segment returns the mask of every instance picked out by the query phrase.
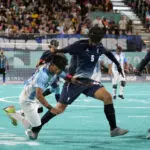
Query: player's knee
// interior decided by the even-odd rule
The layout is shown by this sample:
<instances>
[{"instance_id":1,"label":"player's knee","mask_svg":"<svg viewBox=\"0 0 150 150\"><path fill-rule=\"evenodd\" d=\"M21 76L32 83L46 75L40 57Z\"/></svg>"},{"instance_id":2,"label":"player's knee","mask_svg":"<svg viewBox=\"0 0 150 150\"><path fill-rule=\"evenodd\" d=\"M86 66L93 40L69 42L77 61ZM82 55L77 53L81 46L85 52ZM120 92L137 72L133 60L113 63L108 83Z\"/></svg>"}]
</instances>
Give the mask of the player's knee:
<instances>
[{"instance_id":1,"label":"player's knee","mask_svg":"<svg viewBox=\"0 0 150 150\"><path fill-rule=\"evenodd\" d=\"M65 110L64 108L57 108L56 111L56 115L62 114Z\"/></svg>"},{"instance_id":2,"label":"player's knee","mask_svg":"<svg viewBox=\"0 0 150 150\"><path fill-rule=\"evenodd\" d=\"M121 81L121 86L125 87L126 83L126 81Z\"/></svg>"},{"instance_id":3,"label":"player's knee","mask_svg":"<svg viewBox=\"0 0 150 150\"><path fill-rule=\"evenodd\" d=\"M114 84L113 87L115 89L117 89L117 84Z\"/></svg>"},{"instance_id":4,"label":"player's knee","mask_svg":"<svg viewBox=\"0 0 150 150\"><path fill-rule=\"evenodd\" d=\"M105 104L108 103L106 104L112 103L112 97L110 93L108 93L104 95L104 102Z\"/></svg>"}]
</instances>

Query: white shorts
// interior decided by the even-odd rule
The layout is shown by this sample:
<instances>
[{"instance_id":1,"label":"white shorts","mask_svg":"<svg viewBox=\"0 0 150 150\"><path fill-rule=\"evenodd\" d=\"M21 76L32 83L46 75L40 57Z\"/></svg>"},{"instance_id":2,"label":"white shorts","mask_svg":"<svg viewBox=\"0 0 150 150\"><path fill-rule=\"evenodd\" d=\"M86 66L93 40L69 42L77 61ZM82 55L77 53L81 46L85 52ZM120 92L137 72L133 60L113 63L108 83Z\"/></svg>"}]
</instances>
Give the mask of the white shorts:
<instances>
[{"instance_id":1,"label":"white shorts","mask_svg":"<svg viewBox=\"0 0 150 150\"><path fill-rule=\"evenodd\" d=\"M37 110L39 107L39 105L36 100L32 100L28 99L24 91L23 91L20 96L19 99L19 103L20 101L21 108L23 111L25 115L27 120L28 120L32 127L36 127L41 125L41 119L39 114Z\"/></svg>"},{"instance_id":2,"label":"white shorts","mask_svg":"<svg viewBox=\"0 0 150 150\"><path fill-rule=\"evenodd\" d=\"M117 72L113 72L112 77L112 83L113 85L117 84L122 81L126 81L125 77L125 73L123 78L121 74L118 73L120 72L115 71Z\"/></svg>"}]
</instances>

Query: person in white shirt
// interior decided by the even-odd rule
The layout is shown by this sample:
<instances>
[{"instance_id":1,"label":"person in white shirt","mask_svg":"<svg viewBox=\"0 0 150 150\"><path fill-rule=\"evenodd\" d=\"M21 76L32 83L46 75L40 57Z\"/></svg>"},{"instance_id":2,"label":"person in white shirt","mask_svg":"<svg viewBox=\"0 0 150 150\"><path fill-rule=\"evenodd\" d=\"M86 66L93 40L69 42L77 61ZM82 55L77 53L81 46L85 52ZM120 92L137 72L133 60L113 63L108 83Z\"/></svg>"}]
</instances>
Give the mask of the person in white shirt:
<instances>
[{"instance_id":1,"label":"person in white shirt","mask_svg":"<svg viewBox=\"0 0 150 150\"><path fill-rule=\"evenodd\" d=\"M97 15L96 19L93 20L93 26L96 26L97 24L98 27L103 28L104 26L100 17L98 16Z\"/></svg>"},{"instance_id":2,"label":"person in white shirt","mask_svg":"<svg viewBox=\"0 0 150 150\"><path fill-rule=\"evenodd\" d=\"M121 66L123 73L124 77L120 75L115 64L111 62L109 64L109 74L113 75L112 76L112 80L113 94L113 99L116 99L117 90L117 86L119 82L120 84L120 89L118 97L121 97L119 98L124 99L124 88L126 84L125 71L129 71L127 69L127 59L125 57L124 53L122 53L122 48L119 46L118 45L115 53L115 55L114 53L116 59L117 59Z\"/></svg>"}]
</instances>

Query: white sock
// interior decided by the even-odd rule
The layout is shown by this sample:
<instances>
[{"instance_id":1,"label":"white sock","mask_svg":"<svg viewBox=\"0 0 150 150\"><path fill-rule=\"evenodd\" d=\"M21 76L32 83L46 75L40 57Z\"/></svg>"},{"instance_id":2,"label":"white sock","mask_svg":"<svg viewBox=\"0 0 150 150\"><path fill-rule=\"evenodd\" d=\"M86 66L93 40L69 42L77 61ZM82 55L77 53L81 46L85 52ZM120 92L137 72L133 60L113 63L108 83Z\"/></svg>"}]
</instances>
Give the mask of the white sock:
<instances>
[{"instance_id":1,"label":"white sock","mask_svg":"<svg viewBox=\"0 0 150 150\"><path fill-rule=\"evenodd\" d=\"M120 86L120 95L123 95L124 93L124 87L122 86Z\"/></svg>"}]
</instances>

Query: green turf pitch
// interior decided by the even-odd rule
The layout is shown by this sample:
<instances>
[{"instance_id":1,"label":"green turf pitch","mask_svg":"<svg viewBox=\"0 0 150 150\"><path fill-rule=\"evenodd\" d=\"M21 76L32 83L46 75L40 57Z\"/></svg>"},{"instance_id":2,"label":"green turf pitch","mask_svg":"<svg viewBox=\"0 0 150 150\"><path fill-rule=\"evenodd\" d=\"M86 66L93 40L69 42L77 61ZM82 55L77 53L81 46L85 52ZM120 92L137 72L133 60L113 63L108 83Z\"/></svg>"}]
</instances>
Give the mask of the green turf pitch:
<instances>
[{"instance_id":1,"label":"green turf pitch","mask_svg":"<svg viewBox=\"0 0 150 150\"><path fill-rule=\"evenodd\" d=\"M82 95L70 106L68 108L65 113L57 117L52 120L44 127L39 136L38 140L34 141L30 141L26 136L23 128L21 124L16 127L12 126L10 121L2 109L7 106L11 105L15 105L17 109L19 109L18 96L22 89L23 85L12 85L0 86L0 150L150 150L150 140L146 140L147 130L150 126L150 83L128 83L125 92L125 101L118 98L114 101L114 105L116 109L116 114L118 126L129 130L128 134L124 136L111 138L109 135L109 129L108 122L106 121L103 109L103 103L88 97ZM52 95L47 97L47 98L51 104L55 105L54 95ZM105 87L111 92L111 83L104 83Z\"/></svg>"}]
</instances>

